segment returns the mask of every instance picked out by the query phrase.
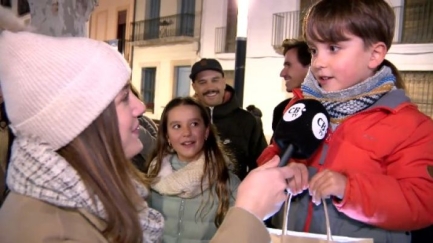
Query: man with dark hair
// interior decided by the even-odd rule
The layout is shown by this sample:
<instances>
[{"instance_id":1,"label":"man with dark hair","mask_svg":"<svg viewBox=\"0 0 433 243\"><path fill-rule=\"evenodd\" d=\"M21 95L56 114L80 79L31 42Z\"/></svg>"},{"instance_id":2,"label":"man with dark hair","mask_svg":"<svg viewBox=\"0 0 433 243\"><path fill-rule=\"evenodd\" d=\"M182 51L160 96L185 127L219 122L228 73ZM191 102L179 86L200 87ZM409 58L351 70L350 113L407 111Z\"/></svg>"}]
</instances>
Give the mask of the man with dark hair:
<instances>
[{"instance_id":1,"label":"man with dark hair","mask_svg":"<svg viewBox=\"0 0 433 243\"><path fill-rule=\"evenodd\" d=\"M240 108L233 88L225 83L224 74L221 64L215 59L208 59L204 58L197 62L193 65L190 77L192 81L192 86L195 92L195 97L208 108L212 123L216 126L222 142L225 146L234 156L236 160L234 171L242 181L249 171L257 167L256 160L263 150L267 145L262 128L254 116L244 109Z\"/></svg>"},{"instance_id":2,"label":"man with dark hair","mask_svg":"<svg viewBox=\"0 0 433 243\"><path fill-rule=\"evenodd\" d=\"M309 52L309 48L306 42L302 40L298 39L287 39L283 41L282 46L284 58L284 66L280 73L280 77L284 78L287 92L292 92L293 89L300 87L306 76L310 66L311 62L311 53ZM275 107L273 113L272 128L274 133L279 121L282 119L284 110L290 101L291 97L283 101ZM275 227L277 228L282 224L283 210L281 211L265 222L269 227ZM272 143L273 136L270 142Z\"/></svg>"},{"instance_id":3,"label":"man with dark hair","mask_svg":"<svg viewBox=\"0 0 433 243\"><path fill-rule=\"evenodd\" d=\"M297 39L287 39L283 41L282 45L284 57L284 66L280 73L280 77L284 78L287 92L291 92L294 88L299 88L308 72L311 61L311 55L309 51L309 47L305 41ZM272 124L272 128L274 132L278 123L282 117L285 108L291 99L290 98L283 101L274 108Z\"/></svg>"}]
</instances>

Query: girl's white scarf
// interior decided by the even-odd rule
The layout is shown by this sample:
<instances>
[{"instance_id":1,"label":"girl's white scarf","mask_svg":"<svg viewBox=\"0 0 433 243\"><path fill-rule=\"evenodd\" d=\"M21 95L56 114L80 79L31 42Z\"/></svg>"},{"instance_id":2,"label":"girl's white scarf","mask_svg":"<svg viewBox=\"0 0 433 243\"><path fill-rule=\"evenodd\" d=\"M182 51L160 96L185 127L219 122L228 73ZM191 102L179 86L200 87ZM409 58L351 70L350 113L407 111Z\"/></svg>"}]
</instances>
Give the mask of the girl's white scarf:
<instances>
[{"instance_id":1,"label":"girl's white scarf","mask_svg":"<svg viewBox=\"0 0 433 243\"><path fill-rule=\"evenodd\" d=\"M196 161L190 162L182 168L176 171L173 170L170 160L174 155L168 155L164 157L162 161L161 168L158 174L157 181L152 185L152 189L163 195L177 196L183 198L191 198L195 197L201 193L201 181L204 174L203 170L205 163L205 157L203 153ZM209 187L208 181L205 179L203 182L203 192ZM155 167L157 162L155 158L151 163L149 172Z\"/></svg>"}]
</instances>

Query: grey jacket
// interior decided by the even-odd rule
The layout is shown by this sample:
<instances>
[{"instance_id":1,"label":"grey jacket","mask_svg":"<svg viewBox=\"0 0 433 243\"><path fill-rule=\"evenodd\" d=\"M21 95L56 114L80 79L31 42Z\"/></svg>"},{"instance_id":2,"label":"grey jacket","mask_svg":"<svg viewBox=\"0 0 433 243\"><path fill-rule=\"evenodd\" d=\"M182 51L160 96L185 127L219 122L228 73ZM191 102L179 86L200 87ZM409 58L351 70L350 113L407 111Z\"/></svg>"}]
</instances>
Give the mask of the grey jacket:
<instances>
[{"instance_id":1,"label":"grey jacket","mask_svg":"<svg viewBox=\"0 0 433 243\"><path fill-rule=\"evenodd\" d=\"M205 215L201 215L197 213L203 202L206 202L210 192L209 189L204 191L202 195L197 196L193 198L182 198L174 196L170 196L162 195L152 189L151 194L147 200L150 206L163 214L165 222L163 239L163 243L205 243L210 242L217 230L214 221L216 215L218 204L218 200L215 193L213 193L214 197L213 204L211 201L204 209ZM241 182L236 175L230 173L229 189L231 190L230 201L230 207L234 205L238 186Z\"/></svg>"}]
</instances>

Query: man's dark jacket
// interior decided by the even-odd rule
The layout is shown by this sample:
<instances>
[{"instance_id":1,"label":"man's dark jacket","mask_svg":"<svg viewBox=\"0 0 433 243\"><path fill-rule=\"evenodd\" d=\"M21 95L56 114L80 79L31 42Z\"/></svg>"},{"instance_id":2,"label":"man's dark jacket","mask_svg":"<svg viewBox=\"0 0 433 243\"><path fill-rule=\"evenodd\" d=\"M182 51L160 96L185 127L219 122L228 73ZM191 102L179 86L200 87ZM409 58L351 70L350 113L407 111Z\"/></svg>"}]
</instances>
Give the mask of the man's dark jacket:
<instances>
[{"instance_id":1,"label":"man's dark jacket","mask_svg":"<svg viewBox=\"0 0 433 243\"><path fill-rule=\"evenodd\" d=\"M208 108L213 123L217 129L221 140L229 152L231 152L234 156L236 160L235 172L241 180L246 177L247 171L257 168L256 160L267 145L263 130L253 115L247 111L239 107L239 104L235 95L234 90L231 86L227 85L226 88L229 97L227 101L220 105Z\"/></svg>"}]
</instances>

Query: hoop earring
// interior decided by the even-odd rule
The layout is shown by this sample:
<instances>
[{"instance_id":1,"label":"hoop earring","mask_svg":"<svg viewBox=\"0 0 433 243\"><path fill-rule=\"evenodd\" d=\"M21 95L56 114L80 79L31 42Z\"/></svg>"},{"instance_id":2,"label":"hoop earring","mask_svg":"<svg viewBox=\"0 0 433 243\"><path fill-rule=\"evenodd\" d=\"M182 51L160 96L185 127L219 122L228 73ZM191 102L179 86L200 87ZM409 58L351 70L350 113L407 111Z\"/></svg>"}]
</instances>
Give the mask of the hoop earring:
<instances>
[{"instance_id":1,"label":"hoop earring","mask_svg":"<svg viewBox=\"0 0 433 243\"><path fill-rule=\"evenodd\" d=\"M174 153L175 151L173 147L172 146L171 142L168 140L167 139L168 145L168 149L167 149L169 153Z\"/></svg>"}]
</instances>

